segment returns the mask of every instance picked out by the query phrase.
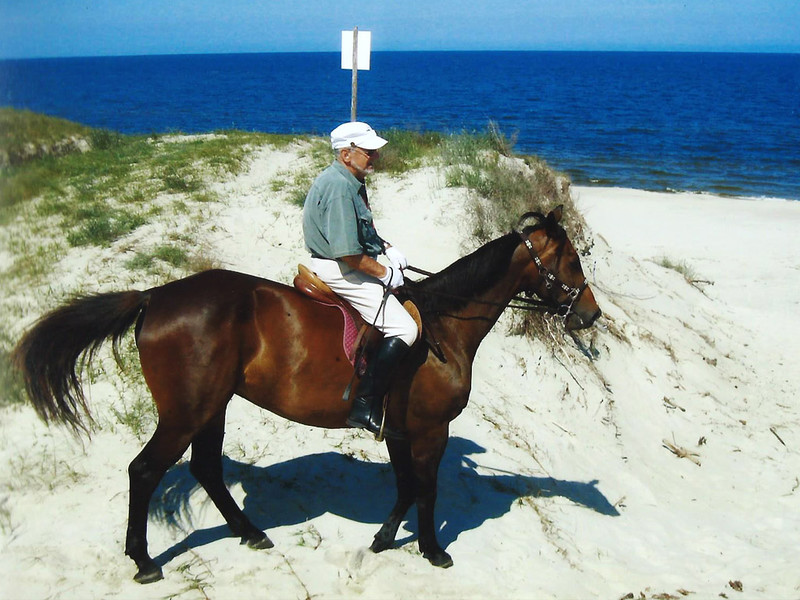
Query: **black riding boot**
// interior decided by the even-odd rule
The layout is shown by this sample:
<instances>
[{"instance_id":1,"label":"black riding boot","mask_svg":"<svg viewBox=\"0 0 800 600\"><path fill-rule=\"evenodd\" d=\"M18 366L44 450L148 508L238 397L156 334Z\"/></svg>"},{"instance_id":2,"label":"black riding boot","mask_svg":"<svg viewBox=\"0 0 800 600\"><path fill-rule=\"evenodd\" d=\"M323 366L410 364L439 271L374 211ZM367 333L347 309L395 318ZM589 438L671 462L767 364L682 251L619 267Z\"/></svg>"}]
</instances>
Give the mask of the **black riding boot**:
<instances>
[{"instance_id":1,"label":"black riding boot","mask_svg":"<svg viewBox=\"0 0 800 600\"><path fill-rule=\"evenodd\" d=\"M410 346L396 336L382 340L381 344L368 364L366 372L359 382L351 411L347 421L348 426L366 429L377 436L380 431L383 414L383 400L389 388L390 380L395 367L408 351ZM384 427L384 437L398 439L405 438L402 434Z\"/></svg>"}]
</instances>

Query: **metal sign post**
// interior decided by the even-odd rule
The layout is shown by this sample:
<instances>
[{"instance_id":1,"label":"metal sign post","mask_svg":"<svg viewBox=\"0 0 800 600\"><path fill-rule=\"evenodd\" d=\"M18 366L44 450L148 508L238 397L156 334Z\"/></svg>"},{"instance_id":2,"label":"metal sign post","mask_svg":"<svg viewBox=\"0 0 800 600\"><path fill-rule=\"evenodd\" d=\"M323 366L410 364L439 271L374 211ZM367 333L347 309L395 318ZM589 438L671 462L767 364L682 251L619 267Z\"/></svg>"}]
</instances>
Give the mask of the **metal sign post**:
<instances>
[{"instance_id":1,"label":"metal sign post","mask_svg":"<svg viewBox=\"0 0 800 600\"><path fill-rule=\"evenodd\" d=\"M352 69L351 110L351 121L356 121L357 105L358 70L370 70L370 64L371 36L371 31L359 31L357 26L351 31L342 31L342 46L341 69Z\"/></svg>"},{"instance_id":2,"label":"metal sign post","mask_svg":"<svg viewBox=\"0 0 800 600\"><path fill-rule=\"evenodd\" d=\"M356 26L353 31L352 68L351 100L351 121L356 122L357 102L358 67L358 29Z\"/></svg>"}]
</instances>

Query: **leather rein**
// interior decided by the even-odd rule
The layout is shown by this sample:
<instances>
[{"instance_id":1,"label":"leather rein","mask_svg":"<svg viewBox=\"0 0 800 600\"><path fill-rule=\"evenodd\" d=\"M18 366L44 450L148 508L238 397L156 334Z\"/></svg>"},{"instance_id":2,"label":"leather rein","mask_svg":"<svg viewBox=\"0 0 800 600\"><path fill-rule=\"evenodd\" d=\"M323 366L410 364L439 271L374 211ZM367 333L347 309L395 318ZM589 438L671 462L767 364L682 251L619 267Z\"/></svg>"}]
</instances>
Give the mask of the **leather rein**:
<instances>
[{"instance_id":1,"label":"leather rein","mask_svg":"<svg viewBox=\"0 0 800 600\"><path fill-rule=\"evenodd\" d=\"M551 290L556 287L566 293L570 304L557 304L556 302L539 299L535 299L519 295L515 296L506 304L469 298L463 296L441 292L435 294L454 298L467 299L476 303L510 308L514 309L543 312L560 315L566 319L573 311L573 307L588 286L586 278L578 287L569 286L563 282L544 265L534 248L529 238L521 232L517 231L532 260L537 267L540 275L544 280L546 290ZM431 276L436 274L408 264L407 270L426 276Z\"/></svg>"}]
</instances>

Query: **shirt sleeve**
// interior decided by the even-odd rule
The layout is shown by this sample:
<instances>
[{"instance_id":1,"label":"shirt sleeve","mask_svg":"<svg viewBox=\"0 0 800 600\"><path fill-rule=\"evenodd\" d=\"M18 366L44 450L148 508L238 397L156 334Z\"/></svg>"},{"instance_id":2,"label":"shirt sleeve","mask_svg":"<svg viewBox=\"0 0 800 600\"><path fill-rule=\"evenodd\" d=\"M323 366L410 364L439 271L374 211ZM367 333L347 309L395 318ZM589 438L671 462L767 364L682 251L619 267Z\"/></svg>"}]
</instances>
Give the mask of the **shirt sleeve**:
<instances>
[{"instance_id":1,"label":"shirt sleeve","mask_svg":"<svg viewBox=\"0 0 800 600\"><path fill-rule=\"evenodd\" d=\"M337 190L330 199L327 215L326 230L326 235L333 258L339 258L346 256L362 254L363 250L359 241L357 216L352 199L345 194L341 190Z\"/></svg>"}]
</instances>

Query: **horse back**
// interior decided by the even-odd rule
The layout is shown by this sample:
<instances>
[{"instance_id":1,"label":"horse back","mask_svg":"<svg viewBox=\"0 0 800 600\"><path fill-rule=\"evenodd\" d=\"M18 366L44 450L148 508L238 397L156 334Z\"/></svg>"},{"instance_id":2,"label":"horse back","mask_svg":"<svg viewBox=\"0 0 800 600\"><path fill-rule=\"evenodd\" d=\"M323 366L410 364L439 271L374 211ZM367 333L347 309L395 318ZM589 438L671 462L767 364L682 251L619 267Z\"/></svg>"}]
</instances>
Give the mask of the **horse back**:
<instances>
[{"instance_id":1,"label":"horse back","mask_svg":"<svg viewBox=\"0 0 800 600\"><path fill-rule=\"evenodd\" d=\"M159 397L172 396L171 402L202 404L212 410L235 393L266 409L297 422L326 427L344 427L349 404L340 399L354 372L341 344L343 320L339 309L314 302L291 287L274 281L226 270L211 270L149 290L149 305L136 330L143 372L158 405Z\"/></svg>"}]
</instances>

